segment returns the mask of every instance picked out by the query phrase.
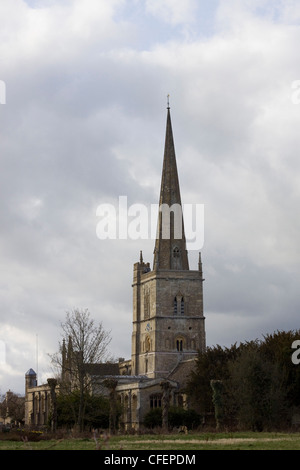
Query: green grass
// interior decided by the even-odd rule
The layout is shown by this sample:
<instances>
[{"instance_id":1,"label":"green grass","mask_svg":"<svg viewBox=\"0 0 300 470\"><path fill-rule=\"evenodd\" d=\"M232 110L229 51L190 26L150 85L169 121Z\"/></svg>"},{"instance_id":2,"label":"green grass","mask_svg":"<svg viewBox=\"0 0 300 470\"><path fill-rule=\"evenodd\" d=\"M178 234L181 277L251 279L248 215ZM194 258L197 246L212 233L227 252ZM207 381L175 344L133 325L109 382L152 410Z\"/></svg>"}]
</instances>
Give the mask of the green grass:
<instances>
[{"instance_id":1,"label":"green grass","mask_svg":"<svg viewBox=\"0 0 300 470\"><path fill-rule=\"evenodd\" d=\"M127 435L113 436L106 441L101 438L95 441L93 437L87 438L76 438L43 440L36 442L15 441L6 439L0 441L0 450L112 450L193 450L300 450L300 433L259 433L245 432L243 433L192 433L185 435L180 434L131 436Z\"/></svg>"}]
</instances>

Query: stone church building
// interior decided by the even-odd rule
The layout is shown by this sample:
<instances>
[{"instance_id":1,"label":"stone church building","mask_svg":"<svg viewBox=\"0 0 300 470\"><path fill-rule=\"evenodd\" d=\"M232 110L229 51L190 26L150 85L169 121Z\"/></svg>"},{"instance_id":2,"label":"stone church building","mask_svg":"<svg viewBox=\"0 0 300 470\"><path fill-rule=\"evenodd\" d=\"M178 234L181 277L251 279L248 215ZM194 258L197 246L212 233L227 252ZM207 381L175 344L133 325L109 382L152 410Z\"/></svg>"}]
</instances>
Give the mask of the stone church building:
<instances>
[{"instance_id":1,"label":"stone church building","mask_svg":"<svg viewBox=\"0 0 300 470\"><path fill-rule=\"evenodd\" d=\"M184 388L189 375L194 366L198 351L205 349L205 318L203 314L203 275L200 252L198 270L190 270L181 206L181 198L171 120L170 109L168 105L164 154L160 194L157 232L152 269L149 262L145 263L141 251L139 261L133 266L133 314L131 360L121 360L116 364L98 364L90 365L94 386L94 393L103 392L105 380L112 377L117 382L116 391L118 398L122 404L123 414L121 421L122 429L137 429L142 425L145 414L153 408L162 406L163 384L167 383L170 394L170 404L188 407ZM26 375L25 418L26 425L41 425L46 423L50 405L50 384L37 386L35 373L31 368Z\"/></svg>"}]
</instances>

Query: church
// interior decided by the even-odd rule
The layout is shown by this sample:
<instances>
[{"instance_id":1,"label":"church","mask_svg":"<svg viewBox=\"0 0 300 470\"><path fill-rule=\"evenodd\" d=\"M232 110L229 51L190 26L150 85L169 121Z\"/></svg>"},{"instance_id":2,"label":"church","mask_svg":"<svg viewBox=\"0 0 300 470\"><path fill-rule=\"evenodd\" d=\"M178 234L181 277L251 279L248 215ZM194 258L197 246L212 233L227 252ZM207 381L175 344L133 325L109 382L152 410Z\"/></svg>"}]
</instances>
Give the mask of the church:
<instances>
[{"instance_id":1,"label":"church","mask_svg":"<svg viewBox=\"0 0 300 470\"><path fill-rule=\"evenodd\" d=\"M182 211L181 197L171 119L170 108L168 104L163 164L159 202L159 211L152 269L149 262L144 262L141 250L138 262L133 265L133 309L131 359L121 360L116 364L94 364L91 372L94 382L94 393L105 392L105 381L112 377L116 384L115 392L122 405L121 427L125 430L133 429L137 430L142 426L145 414L151 409L162 406L163 391L167 384L171 405L189 407L184 390L185 384L194 365L199 350L205 351L205 319L203 311L203 277L201 257L199 252L198 270L190 270L188 256ZM49 382L45 385L37 386L35 373L31 368L25 376L25 424L30 425L41 425L46 424L50 407L51 393Z\"/></svg>"}]
</instances>

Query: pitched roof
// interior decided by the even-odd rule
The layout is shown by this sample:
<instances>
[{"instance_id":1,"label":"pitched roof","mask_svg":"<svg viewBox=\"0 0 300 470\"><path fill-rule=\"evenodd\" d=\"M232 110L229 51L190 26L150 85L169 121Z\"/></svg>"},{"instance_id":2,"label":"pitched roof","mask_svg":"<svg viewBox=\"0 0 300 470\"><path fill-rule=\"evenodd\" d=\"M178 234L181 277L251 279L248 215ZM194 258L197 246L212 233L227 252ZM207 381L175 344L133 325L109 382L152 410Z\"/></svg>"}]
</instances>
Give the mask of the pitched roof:
<instances>
[{"instance_id":1,"label":"pitched roof","mask_svg":"<svg viewBox=\"0 0 300 470\"><path fill-rule=\"evenodd\" d=\"M119 364L117 363L99 363L97 364L86 364L86 370L90 375L97 376L112 376L119 375Z\"/></svg>"},{"instance_id":2,"label":"pitched roof","mask_svg":"<svg viewBox=\"0 0 300 470\"><path fill-rule=\"evenodd\" d=\"M168 379L175 381L179 383L180 388L184 388L187 384L190 378L191 373L195 367L196 363L195 364L196 359L187 359L189 360L184 360L178 363L176 367L172 370L168 377Z\"/></svg>"}]
</instances>

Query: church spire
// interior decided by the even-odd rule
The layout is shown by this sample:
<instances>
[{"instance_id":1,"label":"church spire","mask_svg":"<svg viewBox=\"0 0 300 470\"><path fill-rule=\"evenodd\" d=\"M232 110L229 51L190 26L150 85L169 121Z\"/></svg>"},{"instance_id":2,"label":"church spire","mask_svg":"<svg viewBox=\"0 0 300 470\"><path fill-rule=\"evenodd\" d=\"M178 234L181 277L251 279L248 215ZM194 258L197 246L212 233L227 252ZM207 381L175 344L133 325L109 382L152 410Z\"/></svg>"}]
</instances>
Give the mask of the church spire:
<instances>
[{"instance_id":1,"label":"church spire","mask_svg":"<svg viewBox=\"0 0 300 470\"><path fill-rule=\"evenodd\" d=\"M169 96L168 98L167 117L165 143L164 156L159 205L159 212L157 232L154 254L154 269L157 270L189 270L182 213L182 209L180 191L175 152L169 103Z\"/></svg>"}]
</instances>

